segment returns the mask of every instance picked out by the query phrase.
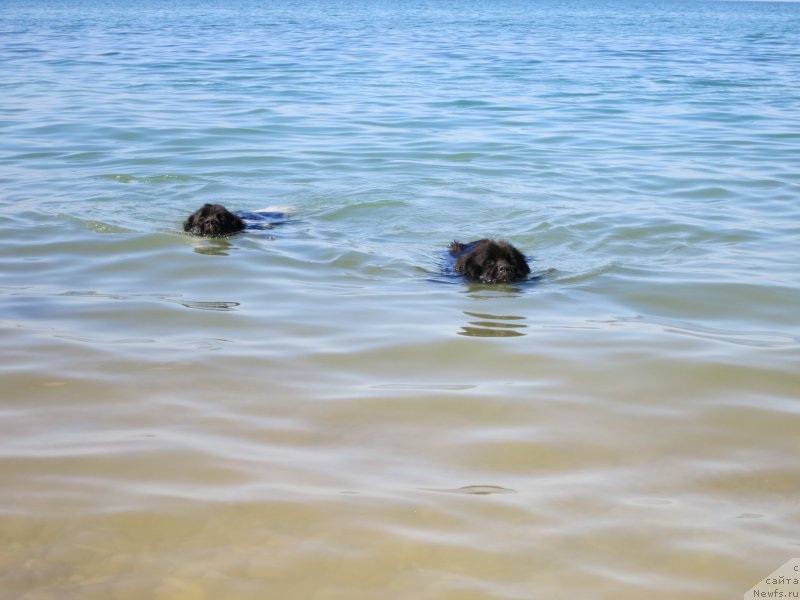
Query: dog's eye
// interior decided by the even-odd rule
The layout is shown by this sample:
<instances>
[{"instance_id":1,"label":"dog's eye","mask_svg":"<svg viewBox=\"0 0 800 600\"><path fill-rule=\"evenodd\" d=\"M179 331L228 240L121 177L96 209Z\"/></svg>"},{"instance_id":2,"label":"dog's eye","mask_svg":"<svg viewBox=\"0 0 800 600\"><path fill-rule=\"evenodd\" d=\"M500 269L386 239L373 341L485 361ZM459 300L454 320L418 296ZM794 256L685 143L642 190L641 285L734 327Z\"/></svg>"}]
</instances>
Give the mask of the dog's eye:
<instances>
[{"instance_id":1,"label":"dog's eye","mask_svg":"<svg viewBox=\"0 0 800 600\"><path fill-rule=\"evenodd\" d=\"M490 259L489 259L485 262L485 266L490 267L494 265L494 261Z\"/></svg>"}]
</instances>

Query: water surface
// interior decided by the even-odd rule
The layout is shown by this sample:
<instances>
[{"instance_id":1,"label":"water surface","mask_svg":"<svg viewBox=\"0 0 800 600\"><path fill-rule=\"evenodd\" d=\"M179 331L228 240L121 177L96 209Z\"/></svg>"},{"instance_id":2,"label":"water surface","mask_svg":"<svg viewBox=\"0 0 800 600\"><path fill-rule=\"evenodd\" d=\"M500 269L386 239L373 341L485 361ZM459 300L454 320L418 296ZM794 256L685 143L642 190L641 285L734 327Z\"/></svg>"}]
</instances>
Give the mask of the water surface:
<instances>
[{"instance_id":1,"label":"water surface","mask_svg":"<svg viewBox=\"0 0 800 600\"><path fill-rule=\"evenodd\" d=\"M0 586L10 597L26 599L464 598L734 599L800 551L800 397L800 244L800 4L734 2L386 1L103 3L9 0L0 13L0 324L2 328L0 416ZM535 279L510 286L479 286L441 275L441 252L453 241L486 236L507 238L530 256ZM291 222L227 239L195 239L180 233L181 220L204 202L220 202L235 210L292 205Z\"/></svg>"}]
</instances>

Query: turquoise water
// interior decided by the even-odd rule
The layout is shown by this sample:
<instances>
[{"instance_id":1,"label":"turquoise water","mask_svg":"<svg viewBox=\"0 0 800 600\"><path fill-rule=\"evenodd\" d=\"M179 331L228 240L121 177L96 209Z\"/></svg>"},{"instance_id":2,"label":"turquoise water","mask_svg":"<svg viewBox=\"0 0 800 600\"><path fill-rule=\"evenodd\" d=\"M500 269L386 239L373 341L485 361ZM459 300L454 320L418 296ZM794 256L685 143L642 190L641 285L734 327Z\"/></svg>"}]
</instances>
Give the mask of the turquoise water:
<instances>
[{"instance_id":1,"label":"turquoise water","mask_svg":"<svg viewBox=\"0 0 800 600\"><path fill-rule=\"evenodd\" d=\"M0 324L2 328L0 416L0 586L16 598L569 598L736 598L799 551L800 440L800 4L759 2L519 1L124 2L11 0L0 6ZM535 279L510 286L477 286L440 275L441 254L451 240L506 238L530 256ZM194 239L180 232L183 218L206 201L238 210L292 206L290 223L225 239Z\"/></svg>"}]
</instances>

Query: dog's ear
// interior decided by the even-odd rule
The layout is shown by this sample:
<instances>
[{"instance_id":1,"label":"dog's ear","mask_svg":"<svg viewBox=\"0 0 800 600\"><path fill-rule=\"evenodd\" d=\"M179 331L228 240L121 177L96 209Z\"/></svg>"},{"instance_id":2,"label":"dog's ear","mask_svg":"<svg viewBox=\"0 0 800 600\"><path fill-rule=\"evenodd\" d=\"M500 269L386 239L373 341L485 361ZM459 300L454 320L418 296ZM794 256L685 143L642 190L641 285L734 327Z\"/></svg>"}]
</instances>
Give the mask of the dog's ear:
<instances>
[{"instance_id":1,"label":"dog's ear","mask_svg":"<svg viewBox=\"0 0 800 600\"><path fill-rule=\"evenodd\" d=\"M467 269L468 277L472 279L480 280L483 274L484 270L484 266L482 262L472 259L468 262Z\"/></svg>"},{"instance_id":2,"label":"dog's ear","mask_svg":"<svg viewBox=\"0 0 800 600\"><path fill-rule=\"evenodd\" d=\"M207 215L210 210L214 208L210 203L205 203L202 207L193 212L186 220L183 225L184 232L188 232L197 226L198 226L200 219Z\"/></svg>"},{"instance_id":3,"label":"dog's ear","mask_svg":"<svg viewBox=\"0 0 800 600\"><path fill-rule=\"evenodd\" d=\"M528 275L530 272L530 268L524 255L515 247L511 245L510 249L519 274L521 276Z\"/></svg>"},{"instance_id":4,"label":"dog's ear","mask_svg":"<svg viewBox=\"0 0 800 600\"><path fill-rule=\"evenodd\" d=\"M449 252L451 256L456 256L460 254L465 250L466 246L458 241L453 241L449 248Z\"/></svg>"},{"instance_id":5,"label":"dog's ear","mask_svg":"<svg viewBox=\"0 0 800 600\"><path fill-rule=\"evenodd\" d=\"M227 211L223 215L224 224L225 224L224 230L233 232L238 231L244 229L244 223L241 218L234 214Z\"/></svg>"},{"instance_id":6,"label":"dog's ear","mask_svg":"<svg viewBox=\"0 0 800 600\"><path fill-rule=\"evenodd\" d=\"M462 271L465 276L471 279L479 280L484 272L484 261L485 257L480 253L470 253L466 258L462 264Z\"/></svg>"},{"instance_id":7,"label":"dog's ear","mask_svg":"<svg viewBox=\"0 0 800 600\"><path fill-rule=\"evenodd\" d=\"M183 230L186 232L190 232L197 222L198 216L197 211L189 216L186 220L183 225Z\"/></svg>"}]
</instances>

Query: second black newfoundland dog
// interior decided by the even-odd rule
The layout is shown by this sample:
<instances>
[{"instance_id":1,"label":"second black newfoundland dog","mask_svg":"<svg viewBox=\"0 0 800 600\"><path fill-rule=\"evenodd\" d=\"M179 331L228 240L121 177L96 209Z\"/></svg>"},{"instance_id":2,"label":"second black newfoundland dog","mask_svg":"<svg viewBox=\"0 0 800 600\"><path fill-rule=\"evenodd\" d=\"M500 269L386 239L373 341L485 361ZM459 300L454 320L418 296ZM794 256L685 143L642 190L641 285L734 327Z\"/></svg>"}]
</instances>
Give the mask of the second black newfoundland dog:
<instances>
[{"instance_id":1,"label":"second black newfoundland dog","mask_svg":"<svg viewBox=\"0 0 800 600\"><path fill-rule=\"evenodd\" d=\"M523 254L508 242L489 239L482 239L464 244L455 241L450 245L449 254L456 260L453 268L455 272L468 278L485 284L508 283L526 278L530 273L530 269Z\"/></svg>"},{"instance_id":2,"label":"second black newfoundland dog","mask_svg":"<svg viewBox=\"0 0 800 600\"><path fill-rule=\"evenodd\" d=\"M193 235L209 237L226 236L237 233L245 229L252 229L265 230L287 222L290 209L263 209L235 214L226 209L223 205L207 203L190 215L183 225L184 231Z\"/></svg>"},{"instance_id":3,"label":"second black newfoundland dog","mask_svg":"<svg viewBox=\"0 0 800 600\"><path fill-rule=\"evenodd\" d=\"M245 227L245 223L240 217L226 209L223 205L207 203L188 217L184 223L183 228L185 232L201 236L217 236L228 235L242 231Z\"/></svg>"}]
</instances>

